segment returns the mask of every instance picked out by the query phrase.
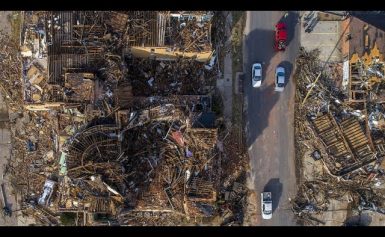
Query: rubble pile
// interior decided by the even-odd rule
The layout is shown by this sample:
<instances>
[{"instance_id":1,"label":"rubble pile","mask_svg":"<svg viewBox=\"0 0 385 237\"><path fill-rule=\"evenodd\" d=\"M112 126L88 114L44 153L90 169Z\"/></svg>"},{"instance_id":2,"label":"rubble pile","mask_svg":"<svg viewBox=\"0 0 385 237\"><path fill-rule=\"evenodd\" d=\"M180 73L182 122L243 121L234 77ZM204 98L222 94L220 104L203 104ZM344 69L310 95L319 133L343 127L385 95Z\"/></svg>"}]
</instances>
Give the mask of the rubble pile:
<instances>
[{"instance_id":1,"label":"rubble pile","mask_svg":"<svg viewBox=\"0 0 385 237\"><path fill-rule=\"evenodd\" d=\"M330 179L330 177L321 177L313 181L306 181L299 187L298 194L294 200L292 200L293 204L292 210L303 223L305 225L316 225L318 222L323 222L316 217L323 212L328 211L332 199L344 201L350 204L350 208L360 210L358 211L368 210L380 213L385 214L385 199L383 190L379 190L373 189L366 185L362 185L355 183L345 182L341 182L336 179Z\"/></svg>"},{"instance_id":2,"label":"rubble pile","mask_svg":"<svg viewBox=\"0 0 385 237\"><path fill-rule=\"evenodd\" d=\"M165 21L170 24L169 19L179 19L172 30L176 45L186 51L210 51L210 13L130 12L25 12L21 46L13 45L5 37L0 39L5 45L2 67L7 79L1 81L2 86L14 103L10 114L13 143L13 159L9 167L15 189L21 196L23 214L33 216L40 225L62 225L67 213L74 213L73 224L78 225L176 225L200 223L213 219L219 215L231 217L241 211L246 189L241 183L242 169L236 169L234 176L232 164L246 162L243 158L238 158L240 153L232 134L225 134L217 128L219 124L213 109L212 94L218 70L205 68L205 63L190 59L164 60L160 58L138 58L130 53L133 32L137 32L135 40L144 41L144 34L155 35L158 28L150 24L164 23L161 16L166 16ZM160 16L159 21L147 22L145 19ZM147 24L147 31L140 27Z\"/></svg>"},{"instance_id":3,"label":"rubble pile","mask_svg":"<svg viewBox=\"0 0 385 237\"><path fill-rule=\"evenodd\" d=\"M11 105L11 107L20 105L23 99L22 95L20 78L21 72L21 57L19 51L18 43L13 40L9 35L0 32L0 42L3 46L0 56L1 58L1 62L0 67L1 71L0 90L5 94L5 98L7 102Z\"/></svg>"},{"instance_id":4,"label":"rubble pile","mask_svg":"<svg viewBox=\"0 0 385 237\"><path fill-rule=\"evenodd\" d=\"M297 82L295 119L296 149L296 158L297 166L301 169L305 166L304 156L312 156L315 162L322 166L324 172L320 174L314 174L313 180L304 180L302 185L299 189L293 208L296 215L302 218L305 212L308 220L314 218L314 213L318 214L327 210L329 200L341 198L345 192L351 192L351 195L362 194L360 190L369 189L373 187L380 189L384 180L384 168L383 164L384 152L384 131L381 125L383 109L382 102L378 99L382 93L375 88L381 88L384 84L382 77L382 56L377 54L375 47L369 55L365 54L363 61L368 65L376 64L377 66L366 66L373 69L367 69L356 74L353 70L348 84L341 79L341 64L322 65L318 58L320 52L316 50L308 52L302 49L296 63L297 63L295 77ZM357 59L354 54L349 67L356 68L361 59ZM382 207L382 197L380 202L376 202L371 195L367 201ZM364 204L357 204L354 208L363 208ZM301 177L303 171L298 169L297 175ZM359 90L355 81L360 80Z\"/></svg>"},{"instance_id":5,"label":"rubble pile","mask_svg":"<svg viewBox=\"0 0 385 237\"><path fill-rule=\"evenodd\" d=\"M212 50L211 37L211 20L214 14L210 12L189 12L183 11L179 12L167 11L130 11L126 12L107 12L105 17L109 25L113 30L116 35L121 36L122 40L119 44L125 45L129 47L166 47L168 52L178 52L182 53L201 52L208 52ZM112 34L110 37L114 37Z\"/></svg>"},{"instance_id":6,"label":"rubble pile","mask_svg":"<svg viewBox=\"0 0 385 237\"><path fill-rule=\"evenodd\" d=\"M187 52L198 51L207 51L211 50L211 39L210 41L211 33L211 21L212 15L196 12L192 14L188 14L187 12L175 13L171 12L170 15L169 32L166 33L166 44L171 45L179 51Z\"/></svg>"},{"instance_id":7,"label":"rubble pile","mask_svg":"<svg viewBox=\"0 0 385 237\"><path fill-rule=\"evenodd\" d=\"M180 59L175 62L161 61L154 61L147 59L141 59L133 58L127 60L129 76L128 76L132 81L134 96L145 96L156 95L160 96L177 95L185 95L187 94L192 95L207 94L215 85L215 77L212 76L212 72L204 69L203 64L194 60L190 60Z\"/></svg>"}]
</instances>

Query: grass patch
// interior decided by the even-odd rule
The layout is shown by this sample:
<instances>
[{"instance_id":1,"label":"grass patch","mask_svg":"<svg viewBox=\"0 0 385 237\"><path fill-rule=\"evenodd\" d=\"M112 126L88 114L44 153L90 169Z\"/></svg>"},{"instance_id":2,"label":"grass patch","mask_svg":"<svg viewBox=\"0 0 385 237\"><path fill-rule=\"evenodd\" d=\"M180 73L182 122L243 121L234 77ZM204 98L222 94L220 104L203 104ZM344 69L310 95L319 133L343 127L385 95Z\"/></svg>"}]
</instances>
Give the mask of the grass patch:
<instances>
[{"instance_id":1,"label":"grass patch","mask_svg":"<svg viewBox=\"0 0 385 237\"><path fill-rule=\"evenodd\" d=\"M231 34L232 50L232 70L233 84L233 88L238 81L235 77L236 72L242 72L243 70L243 39L243 32L246 21L246 11L232 11L233 22L233 26ZM242 119L243 110L242 112L243 104L243 96L241 95L235 94L233 90L233 125L237 131L242 131Z\"/></svg>"},{"instance_id":2,"label":"grass patch","mask_svg":"<svg viewBox=\"0 0 385 237\"><path fill-rule=\"evenodd\" d=\"M68 226L73 226L75 225L76 213L62 213L60 216L60 220L63 225Z\"/></svg>"},{"instance_id":3,"label":"grass patch","mask_svg":"<svg viewBox=\"0 0 385 237\"><path fill-rule=\"evenodd\" d=\"M238 149L243 152L243 102L243 97L241 94L237 95L233 94L233 100L232 104L233 108L232 119L232 127L233 133L236 139L239 143L238 145L239 145ZM243 168L247 169L247 166Z\"/></svg>"},{"instance_id":4,"label":"grass patch","mask_svg":"<svg viewBox=\"0 0 385 237\"><path fill-rule=\"evenodd\" d=\"M243 114L242 107L243 107L242 105L243 101L242 96L238 95L237 95L233 97L233 124L236 126L242 126L242 112Z\"/></svg>"},{"instance_id":5,"label":"grass patch","mask_svg":"<svg viewBox=\"0 0 385 237\"><path fill-rule=\"evenodd\" d=\"M243 32L246 21L246 12L242 11L233 11L232 13L233 19L233 23L231 35L232 49L232 58L233 60L232 65L233 73L233 77L234 79L235 72L242 71L243 56L242 52Z\"/></svg>"}]
</instances>

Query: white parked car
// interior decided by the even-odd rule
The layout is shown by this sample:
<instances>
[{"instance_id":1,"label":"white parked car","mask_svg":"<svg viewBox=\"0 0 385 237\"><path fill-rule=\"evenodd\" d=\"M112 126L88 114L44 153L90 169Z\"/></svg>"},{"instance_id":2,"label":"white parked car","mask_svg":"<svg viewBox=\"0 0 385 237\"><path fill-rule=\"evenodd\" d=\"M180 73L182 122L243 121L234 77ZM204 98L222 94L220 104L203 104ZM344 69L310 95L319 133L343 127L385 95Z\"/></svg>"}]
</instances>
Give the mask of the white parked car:
<instances>
[{"instance_id":1,"label":"white parked car","mask_svg":"<svg viewBox=\"0 0 385 237\"><path fill-rule=\"evenodd\" d=\"M271 192L264 192L262 193L261 194L261 208L262 218L265 219L271 219L272 217L272 197Z\"/></svg>"},{"instance_id":2,"label":"white parked car","mask_svg":"<svg viewBox=\"0 0 385 237\"><path fill-rule=\"evenodd\" d=\"M275 77L275 91L282 92L284 90L285 80L285 69L283 67L279 66L276 68Z\"/></svg>"},{"instance_id":3,"label":"white parked car","mask_svg":"<svg viewBox=\"0 0 385 237\"><path fill-rule=\"evenodd\" d=\"M254 63L252 67L252 86L255 87L260 87L262 82L262 65L259 63Z\"/></svg>"}]
</instances>

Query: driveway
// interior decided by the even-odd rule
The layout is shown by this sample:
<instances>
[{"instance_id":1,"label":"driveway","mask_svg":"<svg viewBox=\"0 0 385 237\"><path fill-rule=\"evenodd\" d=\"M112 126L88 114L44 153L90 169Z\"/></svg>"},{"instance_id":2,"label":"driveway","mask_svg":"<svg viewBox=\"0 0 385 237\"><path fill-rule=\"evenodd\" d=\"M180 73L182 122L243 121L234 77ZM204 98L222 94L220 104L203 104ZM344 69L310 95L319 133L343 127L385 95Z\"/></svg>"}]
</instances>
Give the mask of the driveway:
<instances>
[{"instance_id":1,"label":"driveway","mask_svg":"<svg viewBox=\"0 0 385 237\"><path fill-rule=\"evenodd\" d=\"M319 58L323 61L327 61L328 59L332 62L341 61L342 53L338 47L336 50L336 46L340 38L341 32L340 25L340 21L319 21L314 27L310 33L306 33L304 27L301 27L301 46L305 48L305 49L309 51L315 49L320 49L320 54ZM304 15L308 15L308 12L305 12Z\"/></svg>"},{"instance_id":2,"label":"driveway","mask_svg":"<svg viewBox=\"0 0 385 237\"><path fill-rule=\"evenodd\" d=\"M294 197L296 192L296 182L294 162L294 98L295 86L292 79L292 75L294 71L295 59L299 50L299 12L289 12L288 16L284 18L284 12L259 11L257 12L247 12L243 53L244 57L244 76L245 124L246 140L250 159L252 183L257 193L264 191L271 191L273 196L273 218L269 220L262 220L260 214L257 221L258 225L295 225L294 216L288 199ZM274 41L274 25L280 21L286 22L288 30L288 46L285 52L275 52L273 47ZM287 80L284 91L280 93L274 91L274 79L275 69L279 64L286 68ZM262 62L264 71L262 86L258 88L251 88L251 65L256 62ZM260 208L260 201L258 197L258 205Z\"/></svg>"}]
</instances>

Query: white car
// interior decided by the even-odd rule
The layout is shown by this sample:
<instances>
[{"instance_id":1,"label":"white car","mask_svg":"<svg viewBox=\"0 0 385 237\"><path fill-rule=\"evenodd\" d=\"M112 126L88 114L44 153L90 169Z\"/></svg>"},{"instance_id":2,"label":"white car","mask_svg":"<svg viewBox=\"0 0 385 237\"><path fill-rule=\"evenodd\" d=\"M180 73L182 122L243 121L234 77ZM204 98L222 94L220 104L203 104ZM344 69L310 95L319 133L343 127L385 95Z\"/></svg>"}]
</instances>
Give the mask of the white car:
<instances>
[{"instance_id":1,"label":"white car","mask_svg":"<svg viewBox=\"0 0 385 237\"><path fill-rule=\"evenodd\" d=\"M261 208L262 218L265 219L271 219L272 217L272 197L271 192L264 192L262 193L261 194Z\"/></svg>"},{"instance_id":2,"label":"white car","mask_svg":"<svg viewBox=\"0 0 385 237\"><path fill-rule=\"evenodd\" d=\"M262 65L259 63L254 63L252 67L252 86L255 87L260 87L262 82Z\"/></svg>"},{"instance_id":3,"label":"white car","mask_svg":"<svg viewBox=\"0 0 385 237\"><path fill-rule=\"evenodd\" d=\"M283 67L279 66L276 68L275 77L275 91L282 92L284 90L285 80L285 69Z\"/></svg>"}]
</instances>

